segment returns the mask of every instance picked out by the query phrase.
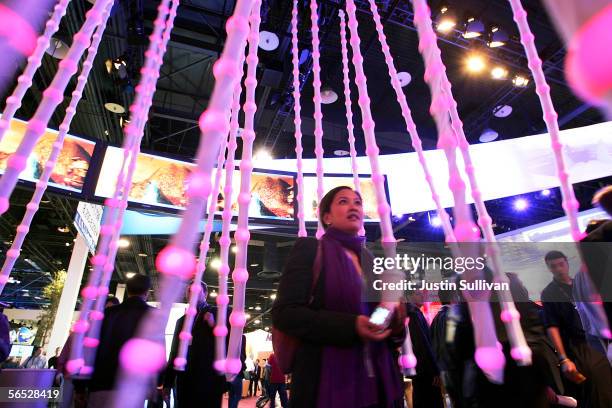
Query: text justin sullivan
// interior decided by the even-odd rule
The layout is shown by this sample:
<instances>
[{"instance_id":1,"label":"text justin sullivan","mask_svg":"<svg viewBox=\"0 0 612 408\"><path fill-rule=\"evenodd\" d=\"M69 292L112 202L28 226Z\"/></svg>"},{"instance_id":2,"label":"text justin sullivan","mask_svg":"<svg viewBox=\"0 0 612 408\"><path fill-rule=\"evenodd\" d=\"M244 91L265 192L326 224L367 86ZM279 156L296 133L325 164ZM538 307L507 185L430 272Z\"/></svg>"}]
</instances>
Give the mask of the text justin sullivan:
<instances>
[{"instance_id":1,"label":"text justin sullivan","mask_svg":"<svg viewBox=\"0 0 612 408\"><path fill-rule=\"evenodd\" d=\"M493 290L497 291L502 290L509 290L509 283L492 282L488 282L484 280L466 281L468 280L460 280L456 282L443 281L439 282L432 282L424 280L414 281L404 280L396 282L385 282L382 280L377 280L373 281L373 288L378 291L391 290L391 291L398 290L404 291L407 290L433 290L431 291L444 290L453 291L458 289L461 290Z\"/></svg>"}]
</instances>

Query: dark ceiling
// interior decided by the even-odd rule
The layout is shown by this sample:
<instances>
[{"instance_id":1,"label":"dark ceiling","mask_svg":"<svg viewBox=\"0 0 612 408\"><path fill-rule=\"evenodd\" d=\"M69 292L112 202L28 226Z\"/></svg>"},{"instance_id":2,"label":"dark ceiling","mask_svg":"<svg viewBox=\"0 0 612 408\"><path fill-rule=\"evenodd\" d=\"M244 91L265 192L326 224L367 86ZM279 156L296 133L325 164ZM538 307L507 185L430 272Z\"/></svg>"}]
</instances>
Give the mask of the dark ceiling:
<instances>
[{"instance_id":1,"label":"dark ceiling","mask_svg":"<svg viewBox=\"0 0 612 408\"><path fill-rule=\"evenodd\" d=\"M199 142L198 117L206 107L214 85L212 66L219 56L225 41L224 24L234 8L234 0L182 0L162 69L142 144L144 150L192 158ZM501 64L513 73L528 74L527 64L520 45L508 2L504 0L457 0L443 2L463 18L474 16L509 32L511 39L504 47L488 49L483 39L465 40L458 31L440 37L440 47L467 136L472 143L478 143L478 137L487 127L496 130L502 140L546 132L539 102L532 82L525 88L514 87L510 80L495 81L486 74L472 75L465 72L463 60L469 50L478 49L486 54L490 62ZM116 101L127 108L131 102L158 2L151 0L117 0L82 100L71 128L71 133L122 144L121 116L104 109L104 102ZM295 158L293 132L290 19L292 2L288 0L263 0L261 29L278 34L280 46L274 51L259 50L255 150L265 147L277 158ZM52 272L67 266L75 232L72 222L77 204L75 200L47 193L14 273L22 283L9 285L2 298L21 306L45 304L45 299L35 299ZM423 78L424 66L417 49L418 38L412 23L412 9L409 0L377 1L397 70L411 73L412 82L403 88L426 149L435 149L436 129L429 115L430 95ZM378 143L382 154L412 151L376 34L367 0L356 0L362 48ZM524 0L525 4L562 129L583 126L603 121L598 111L575 98L566 84L563 73L564 49L539 0ZM338 9L344 7L344 1L320 0L322 82L336 91L340 97L335 103L323 106L325 155L330 158L335 150L348 150L342 81ZM252 307L258 304L265 310L270 302L269 296L275 280L255 277L263 269L264 261L280 265L295 237L295 231L277 228L264 232L254 232L248 255L252 270L247 304ZM130 236L131 246L119 252L113 286L129 271L154 274L154 256L167 243L168 236ZM557 190L551 199L536 206L530 218L510 213L507 198L488 203L499 233L562 216ZM301 68L304 157L314 157L311 59L307 52ZM47 55L17 116L28 121L57 69L59 60ZM443 239L439 232L430 227L426 213L394 218L397 236L411 241ZM14 193L11 211L0 219L4 254L32 191L26 188ZM59 31L68 39L78 30L91 3L85 0L73 0ZM310 13L306 3L300 2L300 50L310 49ZM593 191L611 180L607 179L576 185L582 209L588 208ZM119 58L126 60L127 76L108 75L105 60ZM74 78L66 92L64 101L51 120L50 127L58 128L75 84ZM506 118L496 118L491 112L498 105L510 105L514 111ZM356 130L358 154L364 153L362 133ZM353 97L356 129L360 124L359 109ZM378 239L379 232L372 226L367 233L370 240ZM24 298L18 290L27 284L31 295ZM214 273L207 271L207 281L216 286ZM439 10L443 3L431 1L432 10ZM69 225L71 233L62 233L56 228ZM271 246L265 242L277 243L277 260Z\"/></svg>"}]
</instances>

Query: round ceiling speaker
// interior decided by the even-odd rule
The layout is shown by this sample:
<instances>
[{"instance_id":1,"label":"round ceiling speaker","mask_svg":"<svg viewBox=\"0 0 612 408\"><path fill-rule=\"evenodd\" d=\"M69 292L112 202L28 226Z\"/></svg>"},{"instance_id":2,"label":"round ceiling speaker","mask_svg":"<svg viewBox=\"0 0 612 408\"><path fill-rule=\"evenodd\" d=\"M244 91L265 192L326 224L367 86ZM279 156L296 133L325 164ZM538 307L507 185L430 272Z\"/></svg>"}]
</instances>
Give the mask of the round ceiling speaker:
<instances>
[{"instance_id":1,"label":"round ceiling speaker","mask_svg":"<svg viewBox=\"0 0 612 408\"><path fill-rule=\"evenodd\" d=\"M321 102L324 104L331 104L338 100L338 94L331 88L326 86L321 89Z\"/></svg>"},{"instance_id":2,"label":"round ceiling speaker","mask_svg":"<svg viewBox=\"0 0 612 408\"><path fill-rule=\"evenodd\" d=\"M401 87L404 87L410 84L412 78L411 77L410 73L406 72L400 72L396 75L398 75L398 77Z\"/></svg>"},{"instance_id":3,"label":"round ceiling speaker","mask_svg":"<svg viewBox=\"0 0 612 408\"><path fill-rule=\"evenodd\" d=\"M55 58L60 59L64 59L67 55L69 48L67 44L63 41L57 38L53 37L52 36L49 46L45 52Z\"/></svg>"},{"instance_id":4,"label":"round ceiling speaker","mask_svg":"<svg viewBox=\"0 0 612 408\"><path fill-rule=\"evenodd\" d=\"M277 35L271 32L267 31L262 31L258 34L260 34L259 48L260 48L266 51L272 51L276 49L279 45L279 39Z\"/></svg>"},{"instance_id":5,"label":"round ceiling speaker","mask_svg":"<svg viewBox=\"0 0 612 408\"><path fill-rule=\"evenodd\" d=\"M111 102L107 103L105 103L104 106L107 110L116 114L121 114L125 113L125 108L121 105L117 103Z\"/></svg>"},{"instance_id":6,"label":"round ceiling speaker","mask_svg":"<svg viewBox=\"0 0 612 408\"><path fill-rule=\"evenodd\" d=\"M498 132L494 130L490 129L485 129L481 135L480 134L479 140L480 142L485 143L490 142L496 140L499 136Z\"/></svg>"},{"instance_id":7,"label":"round ceiling speaker","mask_svg":"<svg viewBox=\"0 0 612 408\"><path fill-rule=\"evenodd\" d=\"M511 106L507 105L497 105L493 110L494 117L503 118L507 117L512 113L513 109Z\"/></svg>"}]
</instances>

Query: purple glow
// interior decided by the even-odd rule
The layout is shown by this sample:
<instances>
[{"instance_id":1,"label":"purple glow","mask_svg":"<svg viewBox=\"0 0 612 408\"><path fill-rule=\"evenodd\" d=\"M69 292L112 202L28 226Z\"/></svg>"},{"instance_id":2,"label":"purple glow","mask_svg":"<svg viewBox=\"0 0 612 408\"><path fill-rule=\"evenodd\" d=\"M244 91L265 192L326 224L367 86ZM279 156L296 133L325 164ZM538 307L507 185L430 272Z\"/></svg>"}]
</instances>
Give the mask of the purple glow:
<instances>
[{"instance_id":1,"label":"purple glow","mask_svg":"<svg viewBox=\"0 0 612 408\"><path fill-rule=\"evenodd\" d=\"M542 190L541 193L542 196L546 197L550 196L551 192L549 189L544 189L546 190Z\"/></svg>"},{"instance_id":2,"label":"purple glow","mask_svg":"<svg viewBox=\"0 0 612 408\"><path fill-rule=\"evenodd\" d=\"M523 211L527 209L529 205L529 204L527 200L523 198L520 198L515 200L513 206L516 211Z\"/></svg>"}]
</instances>

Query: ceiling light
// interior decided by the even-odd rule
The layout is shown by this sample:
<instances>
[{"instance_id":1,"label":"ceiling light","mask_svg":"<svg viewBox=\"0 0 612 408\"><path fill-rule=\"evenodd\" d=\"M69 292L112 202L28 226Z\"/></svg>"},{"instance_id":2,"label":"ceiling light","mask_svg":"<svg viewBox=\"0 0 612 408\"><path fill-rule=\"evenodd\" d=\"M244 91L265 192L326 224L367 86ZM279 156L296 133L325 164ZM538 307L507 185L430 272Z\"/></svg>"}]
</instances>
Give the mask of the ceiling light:
<instances>
[{"instance_id":1,"label":"ceiling light","mask_svg":"<svg viewBox=\"0 0 612 408\"><path fill-rule=\"evenodd\" d=\"M515 210L520 211L527 209L528 205L528 201L523 198L520 198L515 200L513 205Z\"/></svg>"},{"instance_id":2,"label":"ceiling light","mask_svg":"<svg viewBox=\"0 0 612 408\"><path fill-rule=\"evenodd\" d=\"M127 272L125 275L127 279L129 279L133 278L136 274L135 272Z\"/></svg>"},{"instance_id":3,"label":"ceiling light","mask_svg":"<svg viewBox=\"0 0 612 408\"><path fill-rule=\"evenodd\" d=\"M65 227L58 227L57 229L59 232L66 233L70 232L70 230L68 226L63 226Z\"/></svg>"},{"instance_id":4,"label":"ceiling light","mask_svg":"<svg viewBox=\"0 0 612 408\"><path fill-rule=\"evenodd\" d=\"M117 242L117 246L120 248L126 248L130 246L130 243L128 239L124 238L120 238Z\"/></svg>"},{"instance_id":5,"label":"ceiling light","mask_svg":"<svg viewBox=\"0 0 612 408\"><path fill-rule=\"evenodd\" d=\"M436 228L441 226L442 224L441 219L436 215L433 216L429 215L429 220L431 225Z\"/></svg>"},{"instance_id":6,"label":"ceiling light","mask_svg":"<svg viewBox=\"0 0 612 408\"><path fill-rule=\"evenodd\" d=\"M265 326L267 327L264 327L265 332L266 331L269 331L269 327Z\"/></svg>"},{"instance_id":7,"label":"ceiling light","mask_svg":"<svg viewBox=\"0 0 612 408\"><path fill-rule=\"evenodd\" d=\"M45 52L49 55L57 59L64 59L67 55L69 48L64 39L59 37L56 33L50 40L49 46Z\"/></svg>"},{"instance_id":8,"label":"ceiling light","mask_svg":"<svg viewBox=\"0 0 612 408\"><path fill-rule=\"evenodd\" d=\"M508 70L503 67L499 66L495 66L491 71L491 75L493 79L499 80L506 79L508 75Z\"/></svg>"},{"instance_id":9,"label":"ceiling light","mask_svg":"<svg viewBox=\"0 0 612 408\"><path fill-rule=\"evenodd\" d=\"M270 295L270 299L273 300L275 300L277 296L275 293L274 293Z\"/></svg>"},{"instance_id":10,"label":"ceiling light","mask_svg":"<svg viewBox=\"0 0 612 408\"><path fill-rule=\"evenodd\" d=\"M261 320L257 319L255 319L253 323L256 324L256 325L261 323Z\"/></svg>"},{"instance_id":11,"label":"ceiling light","mask_svg":"<svg viewBox=\"0 0 612 408\"><path fill-rule=\"evenodd\" d=\"M321 90L321 103L324 104L331 104L338 100L338 95L332 88L328 86L324 86Z\"/></svg>"},{"instance_id":12,"label":"ceiling light","mask_svg":"<svg viewBox=\"0 0 612 408\"><path fill-rule=\"evenodd\" d=\"M340 156L340 157L344 156L348 156L350 154L349 151L343 150L335 150L334 153L335 156Z\"/></svg>"},{"instance_id":13,"label":"ceiling light","mask_svg":"<svg viewBox=\"0 0 612 408\"><path fill-rule=\"evenodd\" d=\"M215 298L219 295L218 294L217 292L213 290L210 294L210 297Z\"/></svg>"},{"instance_id":14,"label":"ceiling light","mask_svg":"<svg viewBox=\"0 0 612 408\"><path fill-rule=\"evenodd\" d=\"M231 249L231 252L235 254L238 252L238 248L237 246L233 246Z\"/></svg>"},{"instance_id":15,"label":"ceiling light","mask_svg":"<svg viewBox=\"0 0 612 408\"><path fill-rule=\"evenodd\" d=\"M214 269L219 269L221 266L221 261L219 258L215 258L211 260L209 266Z\"/></svg>"},{"instance_id":16,"label":"ceiling light","mask_svg":"<svg viewBox=\"0 0 612 408\"><path fill-rule=\"evenodd\" d=\"M253 263L249 265L252 267L256 267L260 265L257 263Z\"/></svg>"},{"instance_id":17,"label":"ceiling light","mask_svg":"<svg viewBox=\"0 0 612 408\"><path fill-rule=\"evenodd\" d=\"M504 118L508 116L512 113L513 109L510 105L497 105L493 110L493 115L496 117L500 118Z\"/></svg>"},{"instance_id":18,"label":"ceiling light","mask_svg":"<svg viewBox=\"0 0 612 408\"><path fill-rule=\"evenodd\" d=\"M489 47L493 48L500 47L506 44L509 38L507 32L497 27L493 27L491 31L490 40L488 44Z\"/></svg>"},{"instance_id":19,"label":"ceiling light","mask_svg":"<svg viewBox=\"0 0 612 408\"><path fill-rule=\"evenodd\" d=\"M410 84L412 77L411 79L411 74L407 72L400 72L396 75L398 75L398 77L401 87L404 87Z\"/></svg>"},{"instance_id":20,"label":"ceiling light","mask_svg":"<svg viewBox=\"0 0 612 408\"><path fill-rule=\"evenodd\" d=\"M66 247L69 247L70 245L69 241L68 243L67 241L65 244Z\"/></svg>"},{"instance_id":21,"label":"ceiling light","mask_svg":"<svg viewBox=\"0 0 612 408\"><path fill-rule=\"evenodd\" d=\"M526 77L521 75L516 75L513 79L512 81L515 86L520 87L525 87L528 85L529 81L530 80Z\"/></svg>"},{"instance_id":22,"label":"ceiling light","mask_svg":"<svg viewBox=\"0 0 612 408\"><path fill-rule=\"evenodd\" d=\"M483 22L472 17L467 20L466 29L463 35L464 38L468 39L475 38L481 36L484 32L484 26Z\"/></svg>"},{"instance_id":23,"label":"ceiling light","mask_svg":"<svg viewBox=\"0 0 612 408\"><path fill-rule=\"evenodd\" d=\"M251 318L251 314L247 313L246 312L245 317L246 319L250 319Z\"/></svg>"},{"instance_id":24,"label":"ceiling light","mask_svg":"<svg viewBox=\"0 0 612 408\"><path fill-rule=\"evenodd\" d=\"M254 155L253 160L256 161L266 161L273 160L273 158L271 154L266 150L265 149L261 149Z\"/></svg>"},{"instance_id":25,"label":"ceiling light","mask_svg":"<svg viewBox=\"0 0 612 408\"><path fill-rule=\"evenodd\" d=\"M472 53L468 55L465 61L466 67L467 70L472 73L478 73L482 71L486 68L486 63L485 58L480 54L476 53Z\"/></svg>"},{"instance_id":26,"label":"ceiling light","mask_svg":"<svg viewBox=\"0 0 612 408\"><path fill-rule=\"evenodd\" d=\"M256 306L254 309L257 311L261 311L261 307L260 306Z\"/></svg>"},{"instance_id":27,"label":"ceiling light","mask_svg":"<svg viewBox=\"0 0 612 408\"><path fill-rule=\"evenodd\" d=\"M498 132L492 129L485 129L481 134L479 137L479 141L483 143L491 142L492 141L496 140L499 136Z\"/></svg>"},{"instance_id":28,"label":"ceiling light","mask_svg":"<svg viewBox=\"0 0 612 408\"><path fill-rule=\"evenodd\" d=\"M145 253L138 253L138 256L142 257L146 257L149 256Z\"/></svg>"},{"instance_id":29,"label":"ceiling light","mask_svg":"<svg viewBox=\"0 0 612 408\"><path fill-rule=\"evenodd\" d=\"M253 309L252 305L251 307L248 307L248 310L253 310Z\"/></svg>"},{"instance_id":30,"label":"ceiling light","mask_svg":"<svg viewBox=\"0 0 612 408\"><path fill-rule=\"evenodd\" d=\"M274 33L267 31L261 31L259 34L260 39L259 42L259 48L260 48L266 51L272 51L276 49L279 45L279 40L278 36Z\"/></svg>"},{"instance_id":31,"label":"ceiling light","mask_svg":"<svg viewBox=\"0 0 612 408\"><path fill-rule=\"evenodd\" d=\"M456 25L456 17L449 12L448 7L444 6L441 9L439 14L436 19L436 29L438 32L446 34L452 31Z\"/></svg>"},{"instance_id":32,"label":"ceiling light","mask_svg":"<svg viewBox=\"0 0 612 408\"><path fill-rule=\"evenodd\" d=\"M546 197L550 196L551 192L550 189L546 189L541 191L541 195Z\"/></svg>"}]
</instances>

